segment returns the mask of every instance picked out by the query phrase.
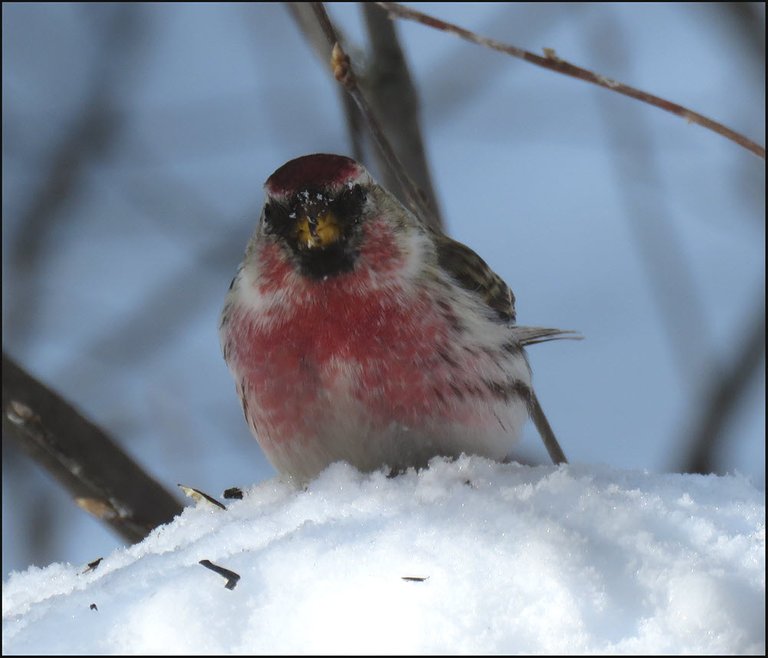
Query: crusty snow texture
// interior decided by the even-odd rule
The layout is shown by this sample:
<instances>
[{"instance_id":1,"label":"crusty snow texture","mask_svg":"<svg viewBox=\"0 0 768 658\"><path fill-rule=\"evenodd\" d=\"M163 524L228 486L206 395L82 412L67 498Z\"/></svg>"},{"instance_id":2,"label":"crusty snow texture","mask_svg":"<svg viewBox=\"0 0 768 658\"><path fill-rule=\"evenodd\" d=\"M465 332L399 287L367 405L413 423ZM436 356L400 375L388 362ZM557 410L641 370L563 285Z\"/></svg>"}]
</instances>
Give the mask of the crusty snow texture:
<instances>
[{"instance_id":1,"label":"crusty snow texture","mask_svg":"<svg viewBox=\"0 0 768 658\"><path fill-rule=\"evenodd\" d=\"M276 479L254 487L223 511L204 504L190 509L137 545L113 552L92 572L82 573L85 565L56 564L12 574L3 589L3 653L244 653L261 652L332 653L504 652L759 653L765 652L765 570L764 495L742 477L659 475L596 467L530 467L465 457L457 461L434 460L429 470L388 479L382 472L364 476L345 464L334 464L302 492ZM234 590L225 589L225 579L197 563L205 558L242 576Z\"/></svg>"}]
</instances>

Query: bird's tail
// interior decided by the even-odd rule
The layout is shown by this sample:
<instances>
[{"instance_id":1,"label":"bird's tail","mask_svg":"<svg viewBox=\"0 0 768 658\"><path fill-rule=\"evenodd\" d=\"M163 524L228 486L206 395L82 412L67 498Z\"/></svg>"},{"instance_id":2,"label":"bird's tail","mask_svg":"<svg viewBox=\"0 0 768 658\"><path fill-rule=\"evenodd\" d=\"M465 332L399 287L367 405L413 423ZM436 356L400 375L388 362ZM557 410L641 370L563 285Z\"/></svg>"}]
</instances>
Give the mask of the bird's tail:
<instances>
[{"instance_id":1,"label":"bird's tail","mask_svg":"<svg viewBox=\"0 0 768 658\"><path fill-rule=\"evenodd\" d=\"M525 346L562 339L579 340L584 338L579 332L571 330L564 330L552 328L519 326L515 326L511 329L516 340L520 345Z\"/></svg>"}]
</instances>

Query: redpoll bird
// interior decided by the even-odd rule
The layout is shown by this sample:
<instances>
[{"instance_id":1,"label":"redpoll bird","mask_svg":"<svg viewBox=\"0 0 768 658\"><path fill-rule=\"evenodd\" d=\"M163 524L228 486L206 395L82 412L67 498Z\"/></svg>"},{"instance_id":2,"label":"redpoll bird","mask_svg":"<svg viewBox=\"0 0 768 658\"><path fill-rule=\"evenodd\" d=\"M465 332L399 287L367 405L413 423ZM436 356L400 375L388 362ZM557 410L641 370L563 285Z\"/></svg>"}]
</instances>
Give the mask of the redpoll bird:
<instances>
[{"instance_id":1,"label":"redpoll bird","mask_svg":"<svg viewBox=\"0 0 768 658\"><path fill-rule=\"evenodd\" d=\"M426 226L354 160L339 155L315 154L288 161L266 180L266 205L228 294L221 319L220 334L225 358L234 377L246 420L275 469L305 483L332 462L343 460L366 472L386 465L395 471L424 466L435 455L454 457L466 452L500 460L507 459L529 413L548 428L531 388L531 372L522 347L563 336L561 330L515 326L514 296L505 283L469 248Z\"/></svg>"}]
</instances>

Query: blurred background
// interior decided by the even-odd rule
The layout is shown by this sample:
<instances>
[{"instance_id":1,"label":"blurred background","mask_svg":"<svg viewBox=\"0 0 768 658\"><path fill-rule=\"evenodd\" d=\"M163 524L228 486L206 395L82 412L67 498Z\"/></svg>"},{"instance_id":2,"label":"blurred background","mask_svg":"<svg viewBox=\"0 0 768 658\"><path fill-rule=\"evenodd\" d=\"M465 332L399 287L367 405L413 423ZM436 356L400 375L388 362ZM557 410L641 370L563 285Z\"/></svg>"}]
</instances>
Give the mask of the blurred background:
<instances>
[{"instance_id":1,"label":"blurred background","mask_svg":"<svg viewBox=\"0 0 768 658\"><path fill-rule=\"evenodd\" d=\"M255 483L275 476L246 425L220 350L216 328L223 298L260 213L263 180L285 160L311 152L352 154L337 86L283 4L2 4L3 62L3 350L101 426L169 490L179 481L218 496L225 487ZM690 470L704 427L721 427L709 454L715 473L739 472L765 488L765 389L764 364L765 166L758 158L721 137L654 108L409 22L396 25L420 97L423 134L436 192L449 234L473 247L513 288L520 323L578 329L586 340L533 346L530 353L538 395L571 462L664 472ZM418 9L534 52L553 47L559 57L694 109L765 144L765 4L419 3ZM124 542L75 506L68 494L3 436L3 573L59 560L85 564ZM355 3L327 4L363 73L368 38ZM530 423L519 453L530 461L548 462Z\"/></svg>"}]
</instances>

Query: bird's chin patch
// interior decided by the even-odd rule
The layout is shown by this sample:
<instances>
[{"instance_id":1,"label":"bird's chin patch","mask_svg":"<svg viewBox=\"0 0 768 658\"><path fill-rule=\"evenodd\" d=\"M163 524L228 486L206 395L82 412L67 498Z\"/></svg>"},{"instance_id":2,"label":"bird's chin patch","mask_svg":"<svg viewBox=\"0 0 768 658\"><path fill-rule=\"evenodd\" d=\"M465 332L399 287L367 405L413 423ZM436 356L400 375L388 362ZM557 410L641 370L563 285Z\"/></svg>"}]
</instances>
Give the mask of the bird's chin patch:
<instances>
[{"instance_id":1,"label":"bird's chin patch","mask_svg":"<svg viewBox=\"0 0 768 658\"><path fill-rule=\"evenodd\" d=\"M355 256L349 250L347 245L338 243L323 247L318 247L306 249L298 249L296 253L302 274L313 279L322 279L352 271L355 263Z\"/></svg>"}]
</instances>

